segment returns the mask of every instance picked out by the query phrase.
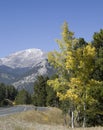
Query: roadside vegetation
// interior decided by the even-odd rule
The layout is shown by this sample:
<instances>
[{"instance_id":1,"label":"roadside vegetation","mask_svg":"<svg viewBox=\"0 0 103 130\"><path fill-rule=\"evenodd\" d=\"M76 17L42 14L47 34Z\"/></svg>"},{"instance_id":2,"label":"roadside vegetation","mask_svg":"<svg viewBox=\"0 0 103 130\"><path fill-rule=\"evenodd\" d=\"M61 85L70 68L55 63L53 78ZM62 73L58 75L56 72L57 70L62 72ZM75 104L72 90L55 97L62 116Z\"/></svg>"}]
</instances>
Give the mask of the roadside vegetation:
<instances>
[{"instance_id":1,"label":"roadside vegetation","mask_svg":"<svg viewBox=\"0 0 103 130\"><path fill-rule=\"evenodd\" d=\"M73 130L67 126L64 125L64 122L62 112L60 109L54 108L50 108L50 110L41 112L39 111L33 111L35 110L23 112L11 115L5 117L4 115L4 117L0 117L0 130ZM75 128L75 130L103 130L103 128L101 127L94 127L90 128ZM67 120L69 120L68 117L67 118L66 116Z\"/></svg>"}]
</instances>

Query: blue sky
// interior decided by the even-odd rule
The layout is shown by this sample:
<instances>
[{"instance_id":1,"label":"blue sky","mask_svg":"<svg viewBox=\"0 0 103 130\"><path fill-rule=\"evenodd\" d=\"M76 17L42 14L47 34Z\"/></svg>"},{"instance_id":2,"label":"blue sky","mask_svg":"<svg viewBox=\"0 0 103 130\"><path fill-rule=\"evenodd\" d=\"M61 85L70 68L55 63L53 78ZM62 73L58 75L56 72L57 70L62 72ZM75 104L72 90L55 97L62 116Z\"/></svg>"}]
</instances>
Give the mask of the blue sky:
<instances>
[{"instance_id":1,"label":"blue sky","mask_svg":"<svg viewBox=\"0 0 103 130\"><path fill-rule=\"evenodd\" d=\"M57 44L54 39L60 39L61 37L61 28L65 20L68 23L70 30L74 32L77 38L81 37L85 38L86 41L91 41L93 36L94 32L99 32L100 29L103 28L103 0L0 0L0 57L4 57L14 52L30 48L38 48L46 52L51 51L55 49L57 49Z\"/></svg>"}]
</instances>

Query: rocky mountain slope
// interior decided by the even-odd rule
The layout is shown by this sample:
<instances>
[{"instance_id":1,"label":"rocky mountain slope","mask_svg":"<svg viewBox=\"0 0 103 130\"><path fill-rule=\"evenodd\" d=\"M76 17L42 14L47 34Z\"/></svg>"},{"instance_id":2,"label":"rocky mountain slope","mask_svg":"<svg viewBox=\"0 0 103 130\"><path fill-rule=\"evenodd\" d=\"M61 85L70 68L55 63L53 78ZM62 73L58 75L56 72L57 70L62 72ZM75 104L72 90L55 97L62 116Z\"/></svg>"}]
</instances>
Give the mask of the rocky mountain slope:
<instances>
[{"instance_id":1,"label":"rocky mountain slope","mask_svg":"<svg viewBox=\"0 0 103 130\"><path fill-rule=\"evenodd\" d=\"M32 48L34 49L29 49L17 52L10 55L4 58L1 58L0 61L0 82L3 82L7 84L11 84L15 86L19 90L24 88L30 92L34 91L33 90L33 85L36 79L37 75L45 75L50 76L54 73L53 70L53 69L49 64L47 60L47 54L43 52L39 49Z\"/></svg>"}]
</instances>

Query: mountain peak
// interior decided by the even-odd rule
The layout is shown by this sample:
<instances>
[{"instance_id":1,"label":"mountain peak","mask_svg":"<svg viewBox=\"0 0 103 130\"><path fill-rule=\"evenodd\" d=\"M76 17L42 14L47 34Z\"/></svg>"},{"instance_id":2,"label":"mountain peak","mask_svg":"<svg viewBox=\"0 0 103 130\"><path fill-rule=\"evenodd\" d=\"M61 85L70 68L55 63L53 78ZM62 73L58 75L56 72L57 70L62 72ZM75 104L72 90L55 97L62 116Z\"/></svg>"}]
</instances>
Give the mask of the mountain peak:
<instances>
[{"instance_id":1,"label":"mountain peak","mask_svg":"<svg viewBox=\"0 0 103 130\"><path fill-rule=\"evenodd\" d=\"M39 49L33 48L32 48L30 49L29 49L18 51L9 55L10 56L4 57L6 58L14 56L24 55L24 57L30 55L37 54L42 55L43 53L44 52ZM4 59L3 57L2 59Z\"/></svg>"},{"instance_id":2,"label":"mountain peak","mask_svg":"<svg viewBox=\"0 0 103 130\"><path fill-rule=\"evenodd\" d=\"M39 49L33 48L29 49L27 49L25 50L19 51L8 56L4 58L2 58L1 57L0 62L1 60L0 65L5 65L12 68L19 68L30 67L34 64L37 63L42 59L46 59L46 56L44 52Z\"/></svg>"}]
</instances>

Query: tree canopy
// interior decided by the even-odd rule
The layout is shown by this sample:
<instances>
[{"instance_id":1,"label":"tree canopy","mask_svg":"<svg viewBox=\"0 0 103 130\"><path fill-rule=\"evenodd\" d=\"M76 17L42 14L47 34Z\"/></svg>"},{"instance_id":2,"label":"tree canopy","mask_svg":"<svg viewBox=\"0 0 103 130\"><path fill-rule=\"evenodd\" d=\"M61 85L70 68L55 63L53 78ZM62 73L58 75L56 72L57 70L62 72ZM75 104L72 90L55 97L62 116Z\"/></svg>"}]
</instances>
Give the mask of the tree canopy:
<instances>
[{"instance_id":1,"label":"tree canopy","mask_svg":"<svg viewBox=\"0 0 103 130\"><path fill-rule=\"evenodd\" d=\"M57 70L57 75L59 76L54 79L48 81L48 85L52 87L57 93L58 98L63 101L68 100L72 109L72 122L71 126L74 127L74 113L82 113L82 119L83 127L87 126L86 125L86 121L88 120L86 116L88 115L88 111L90 110L90 107L88 109L88 106L90 106L97 104L99 102L98 101L91 93L94 89L98 90L99 88L99 86L102 90L103 88L101 88L102 84L102 82L92 77L93 73L95 69L96 52L96 48L90 43L85 42L84 39L77 39L74 37L74 33L69 30L68 28L68 24L65 22L63 26L62 38L61 40L57 40L57 43L59 47L59 51L55 51L51 52L48 53L48 60L53 67Z\"/></svg>"}]
</instances>

